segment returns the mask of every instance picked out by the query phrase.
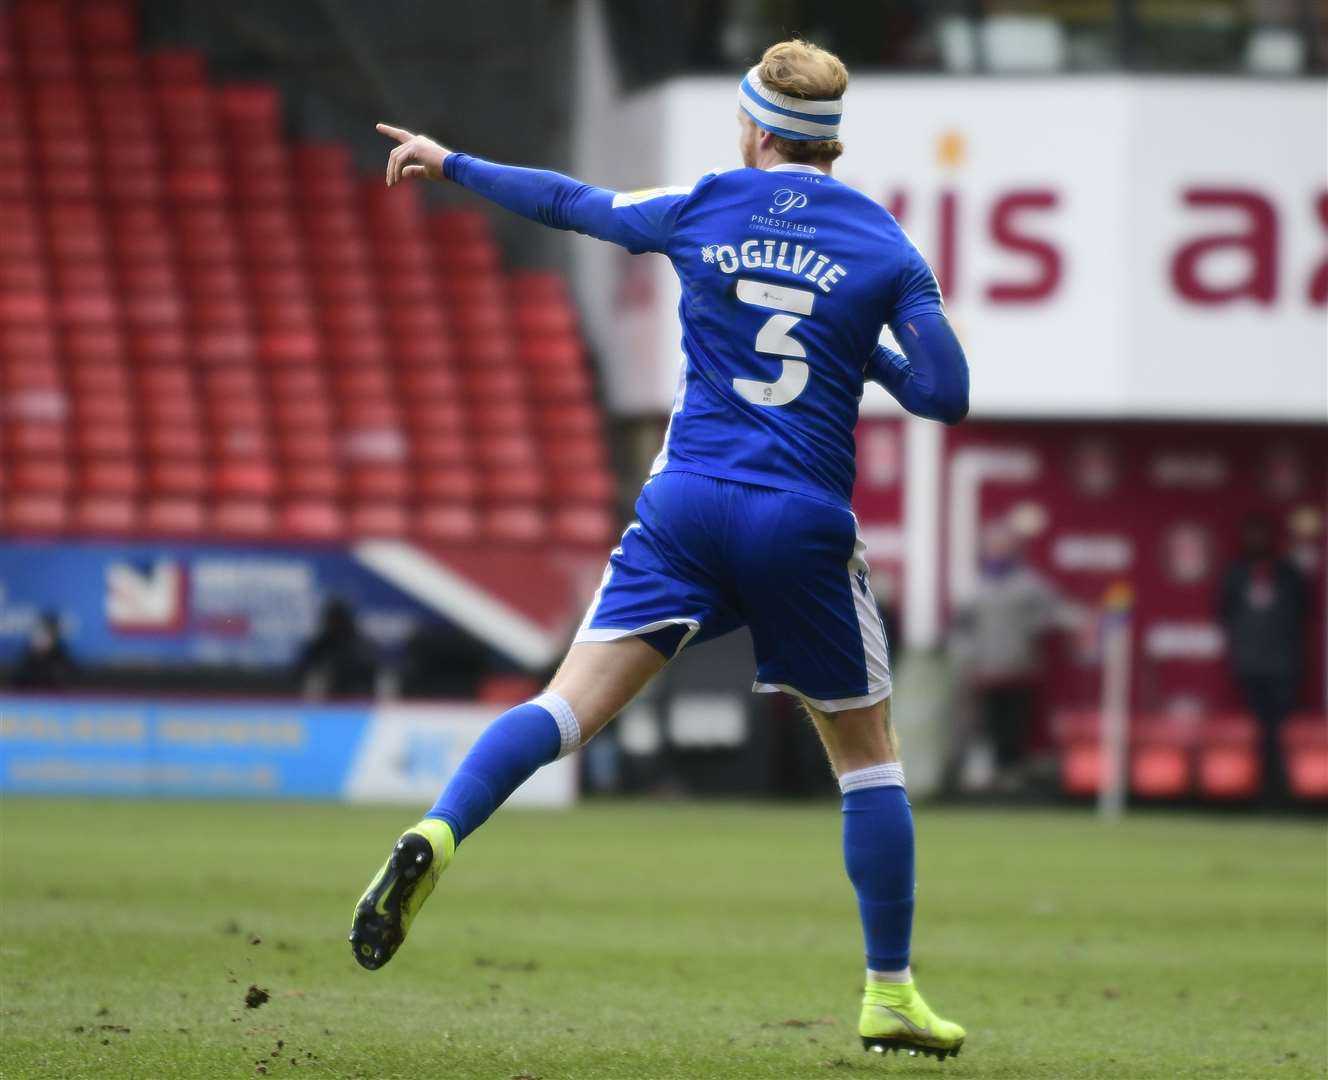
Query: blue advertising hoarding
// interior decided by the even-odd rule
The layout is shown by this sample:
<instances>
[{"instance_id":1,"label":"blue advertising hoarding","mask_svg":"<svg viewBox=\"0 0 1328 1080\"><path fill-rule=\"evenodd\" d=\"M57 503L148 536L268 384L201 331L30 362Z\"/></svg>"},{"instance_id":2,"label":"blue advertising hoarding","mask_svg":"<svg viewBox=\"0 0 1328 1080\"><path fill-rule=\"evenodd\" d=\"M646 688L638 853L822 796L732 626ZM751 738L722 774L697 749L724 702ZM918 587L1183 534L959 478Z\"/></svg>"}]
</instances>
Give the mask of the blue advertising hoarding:
<instances>
[{"instance_id":1,"label":"blue advertising hoarding","mask_svg":"<svg viewBox=\"0 0 1328 1080\"><path fill-rule=\"evenodd\" d=\"M0 695L0 794L15 795L338 800L369 802L401 802L423 807L431 802L502 706L467 703L326 705L291 701L247 702L96 696ZM569 756L540 770L516 792L514 805L567 806L576 796L576 763Z\"/></svg>"},{"instance_id":2,"label":"blue advertising hoarding","mask_svg":"<svg viewBox=\"0 0 1328 1080\"><path fill-rule=\"evenodd\" d=\"M366 567L345 549L268 546L246 547L180 543L126 542L0 541L0 664L10 663L21 653L37 619L44 610L58 613L69 649L80 663L95 665L159 664L282 667L290 665L315 629L324 602L333 595L346 600L357 614L361 630L390 658L424 621L437 622L440 616Z\"/></svg>"}]
</instances>

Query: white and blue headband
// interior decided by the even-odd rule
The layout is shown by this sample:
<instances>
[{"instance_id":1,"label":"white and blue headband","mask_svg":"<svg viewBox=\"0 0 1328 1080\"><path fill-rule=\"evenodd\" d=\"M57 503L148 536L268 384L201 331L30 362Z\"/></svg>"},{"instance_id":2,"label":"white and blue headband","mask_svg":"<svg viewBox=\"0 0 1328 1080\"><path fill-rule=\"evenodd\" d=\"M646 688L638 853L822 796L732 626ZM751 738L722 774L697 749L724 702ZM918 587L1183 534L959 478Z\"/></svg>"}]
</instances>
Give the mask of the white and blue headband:
<instances>
[{"instance_id":1,"label":"white and blue headband","mask_svg":"<svg viewBox=\"0 0 1328 1080\"><path fill-rule=\"evenodd\" d=\"M842 99L826 100L811 100L794 97L770 89L761 82L758 65L750 69L740 84L739 93L739 105L758 126L783 138L800 141L831 140L838 138L839 126L843 108Z\"/></svg>"}]
</instances>

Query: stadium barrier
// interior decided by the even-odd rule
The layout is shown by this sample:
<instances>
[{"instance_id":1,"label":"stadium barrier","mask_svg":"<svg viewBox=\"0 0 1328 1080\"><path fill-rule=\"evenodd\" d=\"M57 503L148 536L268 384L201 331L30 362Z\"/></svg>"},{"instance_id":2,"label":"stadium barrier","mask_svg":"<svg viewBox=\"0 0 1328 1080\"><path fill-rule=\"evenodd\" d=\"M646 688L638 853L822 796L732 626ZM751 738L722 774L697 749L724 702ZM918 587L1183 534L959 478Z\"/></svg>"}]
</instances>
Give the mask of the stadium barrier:
<instances>
[{"instance_id":1,"label":"stadium barrier","mask_svg":"<svg viewBox=\"0 0 1328 1080\"><path fill-rule=\"evenodd\" d=\"M503 706L462 704L398 705L231 702L161 699L82 698L0 695L0 793L193 798L294 799L430 804L485 726L501 711ZM513 797L513 806L562 807L575 802L578 781L574 759L562 759L537 772Z\"/></svg>"}]
</instances>

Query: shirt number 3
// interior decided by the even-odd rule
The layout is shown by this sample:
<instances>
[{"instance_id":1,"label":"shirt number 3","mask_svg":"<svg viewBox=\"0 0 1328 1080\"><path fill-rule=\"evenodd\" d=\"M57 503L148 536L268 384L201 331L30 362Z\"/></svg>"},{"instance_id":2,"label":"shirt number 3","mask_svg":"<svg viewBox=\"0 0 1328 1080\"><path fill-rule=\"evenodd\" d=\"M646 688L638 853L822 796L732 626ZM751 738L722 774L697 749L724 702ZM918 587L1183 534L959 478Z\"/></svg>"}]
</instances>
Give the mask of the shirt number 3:
<instances>
[{"instance_id":1,"label":"shirt number 3","mask_svg":"<svg viewBox=\"0 0 1328 1080\"><path fill-rule=\"evenodd\" d=\"M784 358L781 374L774 382L737 378L733 380L734 389L745 399L760 406L784 406L795 400L805 389L809 376L809 365L805 362L806 352L804 346L790 335L790 331L806 316L811 314L815 298L813 292L738 278L735 292L739 300L750 305L775 311L756 334L755 348L757 352Z\"/></svg>"}]
</instances>

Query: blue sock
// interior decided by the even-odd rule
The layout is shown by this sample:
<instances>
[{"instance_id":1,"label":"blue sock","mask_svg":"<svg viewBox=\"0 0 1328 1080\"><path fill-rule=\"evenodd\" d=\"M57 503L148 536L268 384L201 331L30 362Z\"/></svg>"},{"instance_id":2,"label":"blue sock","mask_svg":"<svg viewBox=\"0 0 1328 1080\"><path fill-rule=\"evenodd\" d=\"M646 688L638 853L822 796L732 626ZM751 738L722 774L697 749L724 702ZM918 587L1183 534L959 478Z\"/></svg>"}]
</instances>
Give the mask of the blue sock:
<instances>
[{"instance_id":1,"label":"blue sock","mask_svg":"<svg viewBox=\"0 0 1328 1080\"><path fill-rule=\"evenodd\" d=\"M902 767L896 763L869 767L843 774L839 779L843 793L843 846L847 873L857 893L869 972L900 972L908 967L915 887L913 822L903 782Z\"/></svg>"},{"instance_id":2,"label":"blue sock","mask_svg":"<svg viewBox=\"0 0 1328 1080\"><path fill-rule=\"evenodd\" d=\"M580 728L569 705L557 695L546 693L531 701L508 710L491 723L467 754L433 807L425 816L441 819L449 825L457 844L482 824L537 769L580 745Z\"/></svg>"}]
</instances>

